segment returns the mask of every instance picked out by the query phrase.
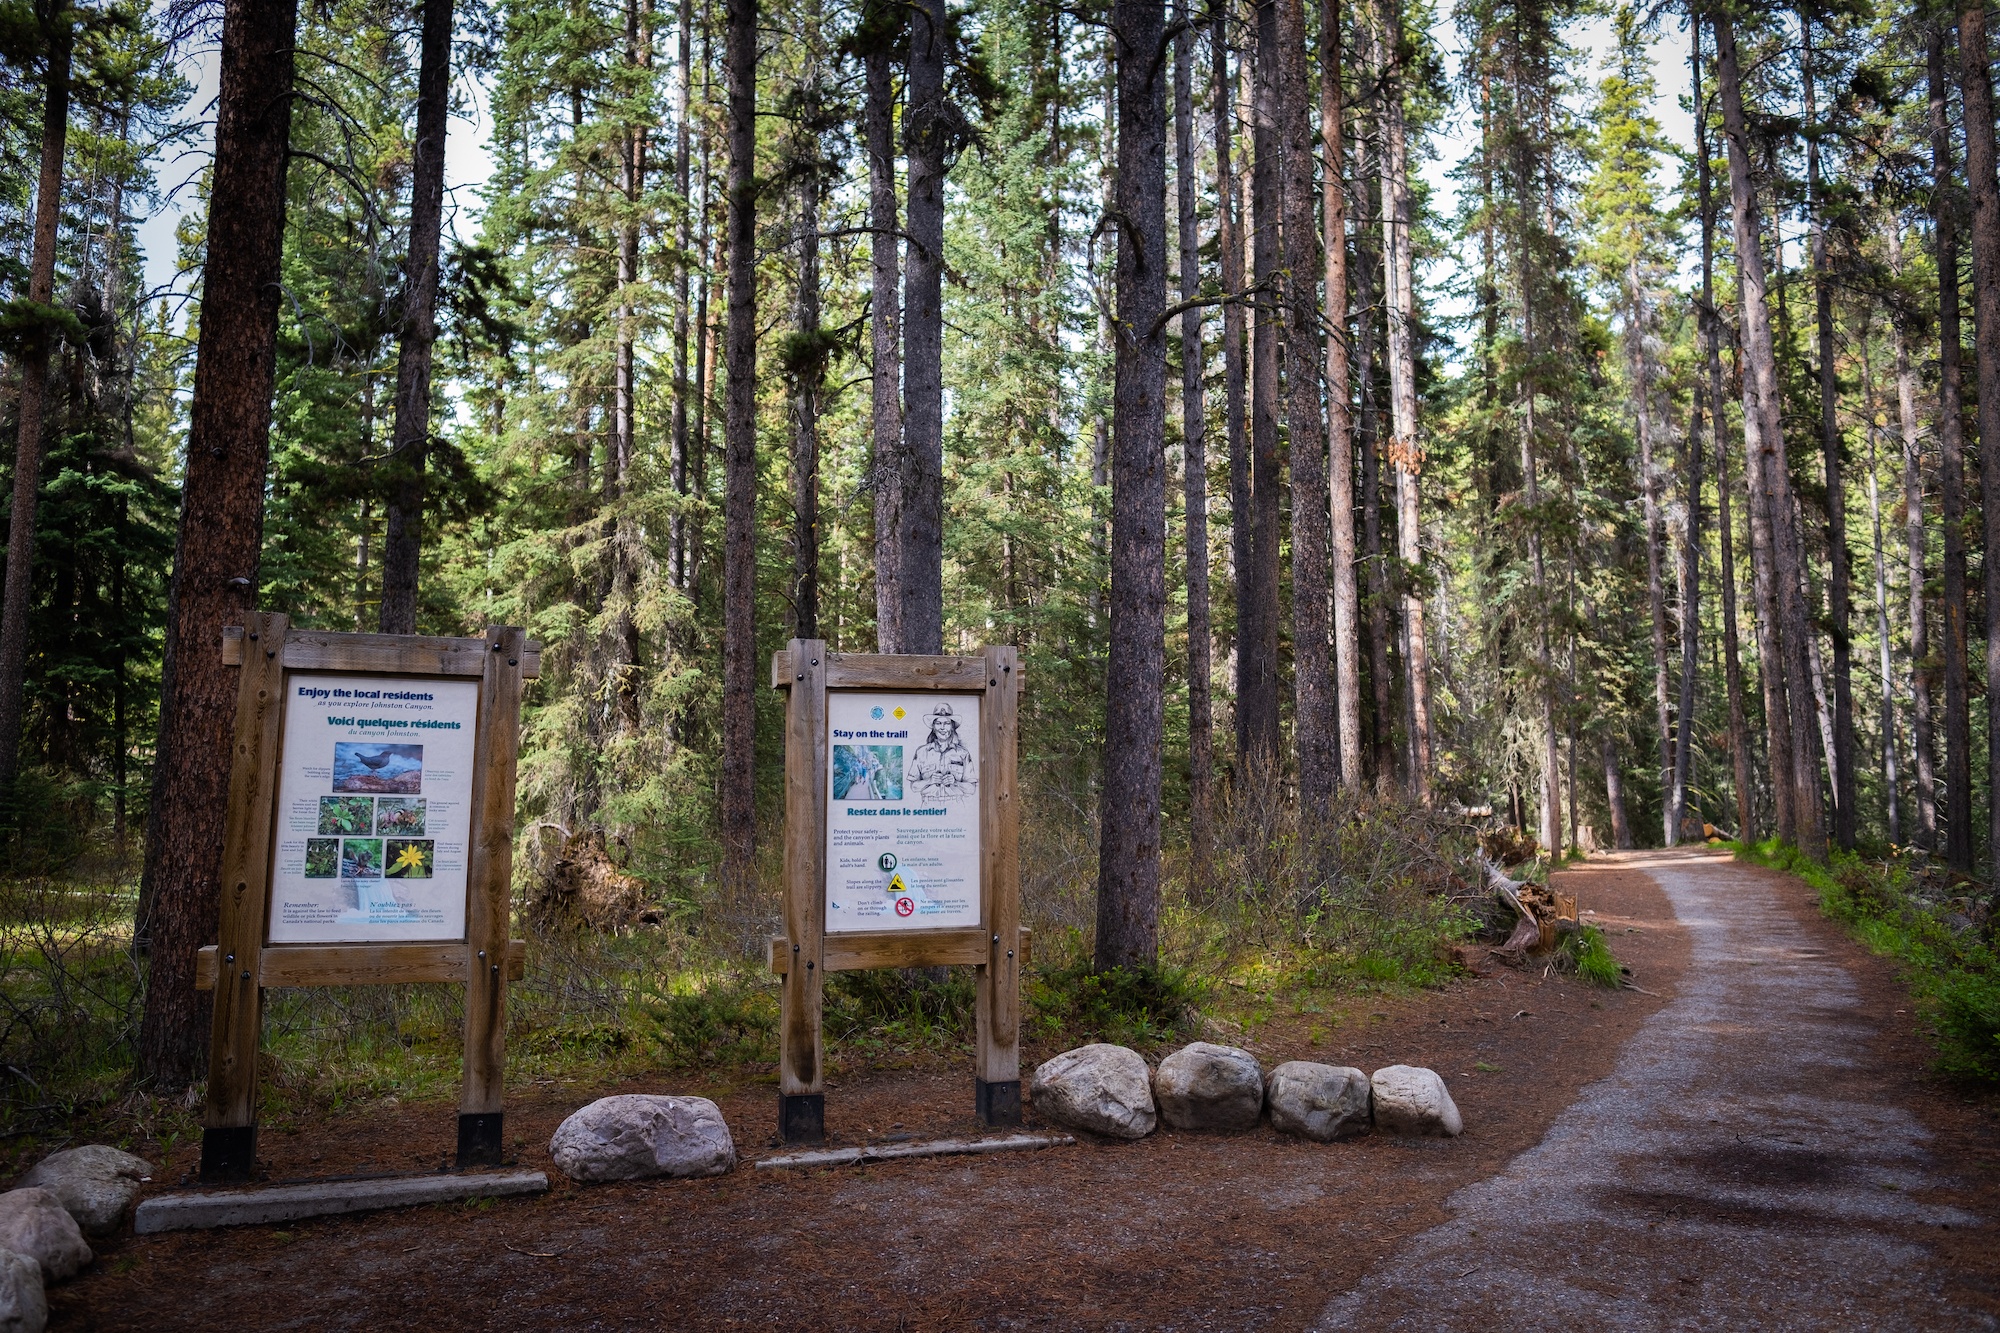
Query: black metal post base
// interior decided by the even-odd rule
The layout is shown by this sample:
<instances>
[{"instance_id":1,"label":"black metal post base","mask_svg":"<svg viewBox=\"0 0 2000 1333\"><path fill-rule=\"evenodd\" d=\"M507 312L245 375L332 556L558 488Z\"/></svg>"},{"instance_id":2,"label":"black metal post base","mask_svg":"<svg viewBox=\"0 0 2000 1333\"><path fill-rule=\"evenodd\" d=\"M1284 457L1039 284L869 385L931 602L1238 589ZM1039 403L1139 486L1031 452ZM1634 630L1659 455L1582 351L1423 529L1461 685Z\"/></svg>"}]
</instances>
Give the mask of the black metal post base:
<instances>
[{"instance_id":1,"label":"black metal post base","mask_svg":"<svg viewBox=\"0 0 2000 1333\"><path fill-rule=\"evenodd\" d=\"M255 1125L239 1127L204 1128L198 1180L205 1184L245 1183L251 1180L254 1171L258 1130Z\"/></svg>"},{"instance_id":2,"label":"black metal post base","mask_svg":"<svg viewBox=\"0 0 2000 1333\"><path fill-rule=\"evenodd\" d=\"M980 1124L990 1128L1019 1126L1022 1122L1021 1085L1019 1079L995 1082L975 1078L975 1114Z\"/></svg>"},{"instance_id":3,"label":"black metal post base","mask_svg":"<svg viewBox=\"0 0 2000 1333\"><path fill-rule=\"evenodd\" d=\"M825 1101L823 1094L781 1094L779 1100L779 1127L782 1140L789 1145L818 1145L825 1141L824 1113Z\"/></svg>"},{"instance_id":4,"label":"black metal post base","mask_svg":"<svg viewBox=\"0 0 2000 1333\"><path fill-rule=\"evenodd\" d=\"M503 1112L487 1113L461 1113L458 1118L456 1165L461 1169L474 1166L497 1166L503 1163Z\"/></svg>"}]
</instances>

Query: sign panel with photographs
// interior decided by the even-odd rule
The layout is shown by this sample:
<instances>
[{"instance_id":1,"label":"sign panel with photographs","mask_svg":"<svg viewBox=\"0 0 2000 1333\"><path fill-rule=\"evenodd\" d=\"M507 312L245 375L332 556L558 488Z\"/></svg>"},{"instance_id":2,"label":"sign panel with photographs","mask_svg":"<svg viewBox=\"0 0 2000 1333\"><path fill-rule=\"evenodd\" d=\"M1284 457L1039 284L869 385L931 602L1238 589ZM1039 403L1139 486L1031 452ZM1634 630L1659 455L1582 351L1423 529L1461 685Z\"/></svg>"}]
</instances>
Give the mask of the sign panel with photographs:
<instances>
[{"instance_id":1,"label":"sign panel with photographs","mask_svg":"<svg viewBox=\"0 0 2000 1333\"><path fill-rule=\"evenodd\" d=\"M479 682L293 673L287 678L268 937L273 944L450 940L463 939Z\"/></svg>"},{"instance_id":2,"label":"sign panel with photographs","mask_svg":"<svg viewBox=\"0 0 2000 1333\"><path fill-rule=\"evenodd\" d=\"M830 691L827 696L829 739L825 930L840 932L976 927L981 923L980 695Z\"/></svg>"}]
</instances>

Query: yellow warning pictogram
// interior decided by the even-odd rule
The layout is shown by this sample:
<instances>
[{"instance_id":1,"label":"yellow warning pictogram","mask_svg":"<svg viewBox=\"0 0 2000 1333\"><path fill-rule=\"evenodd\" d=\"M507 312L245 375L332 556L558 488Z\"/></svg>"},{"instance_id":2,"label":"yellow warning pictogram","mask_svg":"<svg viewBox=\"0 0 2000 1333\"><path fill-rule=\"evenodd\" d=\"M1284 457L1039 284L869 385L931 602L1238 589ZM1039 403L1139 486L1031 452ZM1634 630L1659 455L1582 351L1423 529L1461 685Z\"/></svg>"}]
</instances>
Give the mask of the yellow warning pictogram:
<instances>
[{"instance_id":1,"label":"yellow warning pictogram","mask_svg":"<svg viewBox=\"0 0 2000 1333\"><path fill-rule=\"evenodd\" d=\"M905 893L910 890L899 873L892 877L887 887L890 893Z\"/></svg>"}]
</instances>

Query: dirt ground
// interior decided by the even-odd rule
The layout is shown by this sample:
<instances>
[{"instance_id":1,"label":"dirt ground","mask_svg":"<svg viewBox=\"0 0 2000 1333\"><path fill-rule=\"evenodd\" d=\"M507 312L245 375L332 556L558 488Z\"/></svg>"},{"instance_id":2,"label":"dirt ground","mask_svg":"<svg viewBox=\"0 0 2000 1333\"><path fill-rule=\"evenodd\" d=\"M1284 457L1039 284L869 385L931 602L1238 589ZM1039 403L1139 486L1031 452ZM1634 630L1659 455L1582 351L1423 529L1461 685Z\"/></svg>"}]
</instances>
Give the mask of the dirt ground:
<instances>
[{"instance_id":1,"label":"dirt ground","mask_svg":"<svg viewBox=\"0 0 2000 1333\"><path fill-rule=\"evenodd\" d=\"M1502 969L1418 996L1329 996L1326 1012L1274 1020L1245 1042L1268 1064L1301 1057L1373 1069L1393 1062L1430 1065L1446 1077L1468 1128L1458 1141L1416 1143L1371 1136L1335 1145L1302 1144L1268 1131L1213 1137L1162 1131L1137 1143L1089 1142L1032 1152L803 1171L749 1170L749 1159L775 1152L775 1094L770 1084L707 1085L686 1077L613 1086L545 1085L510 1101L507 1126L522 1166L547 1168L547 1139L564 1116L595 1097L624 1090L703 1094L719 1101L746 1162L717 1180L578 1186L557 1176L547 1196L235 1230L107 1240L90 1272L51 1293L52 1328L160 1330L228 1325L257 1329L785 1326L870 1329L1286 1329L1312 1326L1331 1302L1450 1219L1446 1196L1499 1174L1545 1138L1586 1086L1614 1071L1624 1046L1674 994L1689 958L1689 937L1659 886L1639 867L1606 858L1561 873L1642 990L1601 991L1564 976ZM449 1105L358 1112L261 1141L273 1180L434 1168L450 1154L454 1121ZM854 1076L829 1085L826 1116L834 1144L972 1132L970 1071L940 1067ZM2000 1214L2000 1107L1899 1072L1936 1157L1958 1170L1937 1201L1989 1219ZM1868 1005L1890 1015L1909 1007L1890 970L1817 917L1805 887L1784 879L1778 893L1828 956L1853 975ZM1968 1303L2000 1311L2000 1249L1990 1222L1928 1238ZM1903 1017L1887 1022L1864 1063L1880 1069L1919 1070L1927 1057ZM165 1166L154 1189L170 1189L194 1164L192 1148Z\"/></svg>"}]
</instances>

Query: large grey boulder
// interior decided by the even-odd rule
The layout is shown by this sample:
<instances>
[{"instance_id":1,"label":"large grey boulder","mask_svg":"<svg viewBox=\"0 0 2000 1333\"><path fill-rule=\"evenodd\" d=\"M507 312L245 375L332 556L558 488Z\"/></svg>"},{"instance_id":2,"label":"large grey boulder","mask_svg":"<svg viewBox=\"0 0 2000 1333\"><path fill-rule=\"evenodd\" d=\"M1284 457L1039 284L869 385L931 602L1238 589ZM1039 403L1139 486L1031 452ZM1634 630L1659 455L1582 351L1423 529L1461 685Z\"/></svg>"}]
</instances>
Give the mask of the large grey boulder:
<instances>
[{"instance_id":1,"label":"large grey boulder","mask_svg":"<svg viewBox=\"0 0 2000 1333\"><path fill-rule=\"evenodd\" d=\"M1371 1091L1369 1076L1359 1069L1294 1060L1278 1066L1270 1075L1267 1098L1272 1126L1282 1132L1327 1142L1367 1131L1370 1123Z\"/></svg>"},{"instance_id":2,"label":"large grey boulder","mask_svg":"<svg viewBox=\"0 0 2000 1333\"><path fill-rule=\"evenodd\" d=\"M603 1098L574 1113L559 1126L550 1143L550 1153L556 1167L571 1178L588 1183L649 1177L702 1177L726 1173L736 1164L732 1137L717 1106L706 1098L632 1094Z\"/></svg>"},{"instance_id":3,"label":"large grey boulder","mask_svg":"<svg viewBox=\"0 0 2000 1333\"><path fill-rule=\"evenodd\" d=\"M47 1323L48 1312L41 1267L34 1259L13 1251L0 1250L0 1333L43 1333Z\"/></svg>"},{"instance_id":4,"label":"large grey boulder","mask_svg":"<svg viewBox=\"0 0 2000 1333\"><path fill-rule=\"evenodd\" d=\"M59 1282L73 1275L95 1258L76 1223L55 1194L41 1187L28 1187L0 1194L0 1249L25 1255L38 1263L46 1282Z\"/></svg>"},{"instance_id":5,"label":"large grey boulder","mask_svg":"<svg viewBox=\"0 0 2000 1333\"><path fill-rule=\"evenodd\" d=\"M1149 1072L1143 1058L1128 1048L1098 1042L1065 1052L1039 1065L1031 1082L1031 1102L1037 1114L1058 1124L1118 1138L1139 1139L1152 1132L1157 1122Z\"/></svg>"},{"instance_id":6,"label":"large grey boulder","mask_svg":"<svg viewBox=\"0 0 2000 1333\"><path fill-rule=\"evenodd\" d=\"M152 1176L152 1166L139 1157L105 1145L90 1145L55 1153L34 1167L18 1183L19 1187L41 1187L55 1195L86 1234L102 1236L117 1231L139 1190L141 1181Z\"/></svg>"},{"instance_id":7,"label":"large grey boulder","mask_svg":"<svg viewBox=\"0 0 2000 1333\"><path fill-rule=\"evenodd\" d=\"M1197 1041L1165 1057L1155 1073L1153 1091L1161 1119L1176 1129L1228 1131L1252 1129L1259 1123L1264 1102L1264 1080L1259 1063L1251 1053L1240 1048Z\"/></svg>"},{"instance_id":8,"label":"large grey boulder","mask_svg":"<svg viewBox=\"0 0 2000 1333\"><path fill-rule=\"evenodd\" d=\"M1451 1137L1459 1135L1463 1128L1462 1119L1440 1076L1428 1068L1396 1065L1376 1071L1372 1078L1373 1113L1376 1126L1385 1132L1404 1135Z\"/></svg>"}]
</instances>

